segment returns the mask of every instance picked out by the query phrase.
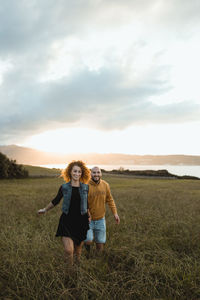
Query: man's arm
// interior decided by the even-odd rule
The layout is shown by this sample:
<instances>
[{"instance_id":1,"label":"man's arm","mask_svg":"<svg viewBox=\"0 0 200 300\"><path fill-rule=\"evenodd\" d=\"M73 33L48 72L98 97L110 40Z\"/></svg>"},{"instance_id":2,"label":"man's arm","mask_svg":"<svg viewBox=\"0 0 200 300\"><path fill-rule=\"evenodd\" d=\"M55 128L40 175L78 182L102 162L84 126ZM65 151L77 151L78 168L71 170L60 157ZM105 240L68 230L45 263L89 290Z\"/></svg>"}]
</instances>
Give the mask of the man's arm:
<instances>
[{"instance_id":1,"label":"man's arm","mask_svg":"<svg viewBox=\"0 0 200 300\"><path fill-rule=\"evenodd\" d=\"M114 217L117 224L121 223L120 222L120 219L117 213L116 215L115 213Z\"/></svg>"},{"instance_id":2,"label":"man's arm","mask_svg":"<svg viewBox=\"0 0 200 300\"><path fill-rule=\"evenodd\" d=\"M111 193L109 185L107 183L106 188L106 202L108 203L109 207L111 210L114 216L116 223L118 224L120 223L120 219L117 213L117 209L113 198Z\"/></svg>"}]
</instances>

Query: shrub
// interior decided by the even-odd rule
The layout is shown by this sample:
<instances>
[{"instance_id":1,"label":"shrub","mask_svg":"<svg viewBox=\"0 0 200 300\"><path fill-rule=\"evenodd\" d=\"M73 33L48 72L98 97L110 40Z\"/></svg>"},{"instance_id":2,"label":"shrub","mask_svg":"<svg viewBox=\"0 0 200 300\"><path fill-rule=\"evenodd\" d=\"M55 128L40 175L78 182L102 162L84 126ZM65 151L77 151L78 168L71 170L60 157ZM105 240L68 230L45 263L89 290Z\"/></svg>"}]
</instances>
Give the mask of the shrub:
<instances>
[{"instance_id":1,"label":"shrub","mask_svg":"<svg viewBox=\"0 0 200 300\"><path fill-rule=\"evenodd\" d=\"M7 156L0 152L0 179L15 178L25 178L29 176L28 171L21 165L17 164L15 160L10 160Z\"/></svg>"}]
</instances>

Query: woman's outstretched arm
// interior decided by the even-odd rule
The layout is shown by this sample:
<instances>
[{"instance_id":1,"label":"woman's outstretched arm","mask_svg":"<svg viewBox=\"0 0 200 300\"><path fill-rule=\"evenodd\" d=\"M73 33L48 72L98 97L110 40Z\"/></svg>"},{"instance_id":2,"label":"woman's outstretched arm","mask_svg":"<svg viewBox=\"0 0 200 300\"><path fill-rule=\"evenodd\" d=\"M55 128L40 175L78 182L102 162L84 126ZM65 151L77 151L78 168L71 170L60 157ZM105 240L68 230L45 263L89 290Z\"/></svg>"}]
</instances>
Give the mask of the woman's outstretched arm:
<instances>
[{"instance_id":1,"label":"woman's outstretched arm","mask_svg":"<svg viewBox=\"0 0 200 300\"><path fill-rule=\"evenodd\" d=\"M62 186L61 186L58 191L58 192L56 196L46 207L39 210L38 211L37 213L40 215L40 214L44 214L49 210L51 209L59 203L63 196L62 190Z\"/></svg>"},{"instance_id":2,"label":"woman's outstretched arm","mask_svg":"<svg viewBox=\"0 0 200 300\"><path fill-rule=\"evenodd\" d=\"M54 206L51 201L46 207L39 210L38 211L39 216L41 214L47 213L46 212L54 207Z\"/></svg>"}]
</instances>

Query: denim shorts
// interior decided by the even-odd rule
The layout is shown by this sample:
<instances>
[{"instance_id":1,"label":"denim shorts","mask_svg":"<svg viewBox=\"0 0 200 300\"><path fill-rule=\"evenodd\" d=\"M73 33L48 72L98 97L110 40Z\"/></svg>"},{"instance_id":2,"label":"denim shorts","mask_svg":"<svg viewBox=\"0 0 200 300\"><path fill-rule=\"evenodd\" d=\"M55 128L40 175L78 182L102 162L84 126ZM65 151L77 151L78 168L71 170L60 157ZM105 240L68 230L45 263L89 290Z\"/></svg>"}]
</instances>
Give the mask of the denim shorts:
<instances>
[{"instance_id":1,"label":"denim shorts","mask_svg":"<svg viewBox=\"0 0 200 300\"><path fill-rule=\"evenodd\" d=\"M105 243L106 241L106 225L105 218L102 218L102 219L94 221L95 220L91 220L90 225L89 223L90 228L87 232L87 237L85 241L85 242L89 241L93 241L93 238L96 243Z\"/></svg>"}]
</instances>

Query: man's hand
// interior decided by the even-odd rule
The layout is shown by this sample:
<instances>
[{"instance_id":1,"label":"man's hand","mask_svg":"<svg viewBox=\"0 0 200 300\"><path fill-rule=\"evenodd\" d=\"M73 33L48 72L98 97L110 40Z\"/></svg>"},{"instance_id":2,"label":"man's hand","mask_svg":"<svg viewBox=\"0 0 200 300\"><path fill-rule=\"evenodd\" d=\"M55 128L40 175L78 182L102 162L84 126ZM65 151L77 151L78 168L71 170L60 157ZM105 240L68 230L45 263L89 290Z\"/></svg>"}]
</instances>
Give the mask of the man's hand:
<instances>
[{"instance_id":1,"label":"man's hand","mask_svg":"<svg viewBox=\"0 0 200 300\"><path fill-rule=\"evenodd\" d=\"M115 213L114 217L117 224L121 223L120 222L120 219L117 213L116 215Z\"/></svg>"},{"instance_id":2,"label":"man's hand","mask_svg":"<svg viewBox=\"0 0 200 300\"><path fill-rule=\"evenodd\" d=\"M91 223L91 215L89 209L87 210L88 218L89 223Z\"/></svg>"},{"instance_id":3,"label":"man's hand","mask_svg":"<svg viewBox=\"0 0 200 300\"><path fill-rule=\"evenodd\" d=\"M37 213L40 214L38 215L45 214L47 210L45 209L47 208L44 208L39 210L38 211Z\"/></svg>"}]
</instances>

